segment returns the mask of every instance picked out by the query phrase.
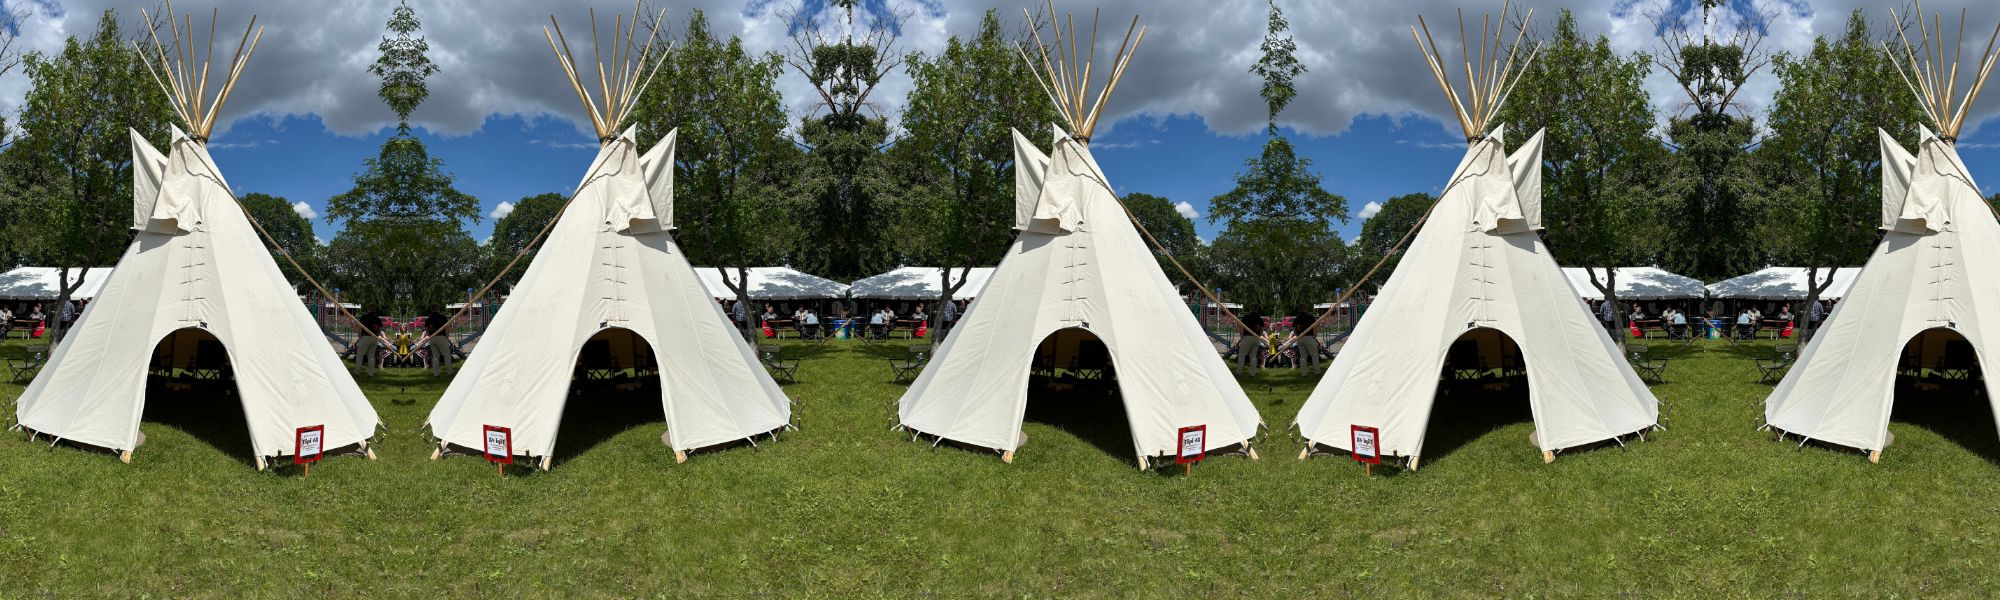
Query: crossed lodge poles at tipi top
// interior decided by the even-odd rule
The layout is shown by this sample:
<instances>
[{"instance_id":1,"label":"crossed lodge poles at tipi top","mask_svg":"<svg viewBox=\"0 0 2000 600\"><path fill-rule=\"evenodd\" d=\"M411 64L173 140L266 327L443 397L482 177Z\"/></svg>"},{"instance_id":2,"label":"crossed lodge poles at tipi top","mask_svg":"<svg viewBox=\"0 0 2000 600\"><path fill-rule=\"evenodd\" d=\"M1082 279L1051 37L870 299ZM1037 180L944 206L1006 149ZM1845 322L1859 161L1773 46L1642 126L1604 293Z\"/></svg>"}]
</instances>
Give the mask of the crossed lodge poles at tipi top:
<instances>
[{"instance_id":1,"label":"crossed lodge poles at tipi top","mask_svg":"<svg viewBox=\"0 0 2000 600\"><path fill-rule=\"evenodd\" d=\"M1997 26L1961 100L1957 96L1959 64L1946 64L1942 26L1922 27L1922 47L1936 52L1920 54L1905 37L1900 47L1885 47L1938 132L1920 131L1916 155L1912 155L1886 132L1879 132L1882 158L1881 240L1844 298L1765 402L1766 426L1802 439L1862 449L1876 462L1892 439L1887 430L1902 371L1971 370L1986 374L1985 398L1999 403L1991 375L2000 370L1990 343L2000 339L2000 270L1991 258L2000 256L2000 223L1952 144L2000 56L1992 40L2000 38Z\"/></svg>"},{"instance_id":2,"label":"crossed lodge poles at tipi top","mask_svg":"<svg viewBox=\"0 0 2000 600\"><path fill-rule=\"evenodd\" d=\"M1620 438L1658 425L1657 400L1624 360L1616 343L1581 305L1540 237L1540 175L1542 136L1538 131L1511 158L1505 151L1501 130L1487 128L1520 72L1511 67L1520 50L1522 34L1516 34L1513 49L1502 54L1497 30L1490 56L1507 56L1506 63L1483 61L1468 83L1469 99L1460 100L1433 41L1423 49L1439 85L1449 97L1471 146L1394 270L1297 416L1295 425L1308 442L1304 458L1317 446L1352 451L1355 426L1376 428L1379 455L1403 457L1415 469L1432 419L1451 417L1432 413L1447 360L1456 347L1471 350L1472 369L1525 373L1528 402L1537 428L1535 440L1548 461L1556 450ZM1413 30L1421 48L1429 37L1427 26Z\"/></svg>"},{"instance_id":3,"label":"crossed lodge poles at tipi top","mask_svg":"<svg viewBox=\"0 0 2000 600\"><path fill-rule=\"evenodd\" d=\"M488 425L509 428L513 453L539 459L544 470L550 466L565 405L572 399L572 379L587 343L605 344L617 365L656 376L671 447L681 461L693 450L771 434L790 425L790 401L712 300L672 236L674 131L642 157L633 130L615 132L658 64L658 54L638 48L629 29L613 54L615 76L603 81L601 106L586 88L558 30L550 32L550 42L581 101L589 108L603 145L576 191L544 233L547 237L507 301L427 419L427 424L438 440L437 458L449 449L483 450L483 432Z\"/></svg>"},{"instance_id":4,"label":"crossed lodge poles at tipi top","mask_svg":"<svg viewBox=\"0 0 2000 600\"><path fill-rule=\"evenodd\" d=\"M174 130L164 157L136 132L132 133L135 182L131 226L137 234L100 291L17 402L18 425L36 434L115 451L128 463L142 440L138 426L147 400L149 374L157 370L209 373L207 379L232 386L247 423L253 458L262 469L270 458L292 453L299 427L323 426L323 449L351 448L373 456L366 444L379 425L376 413L297 298L205 148L206 137L262 34L253 17L235 56L211 91L207 58L194 65L193 32L176 28L172 55L156 38L141 53L189 131ZM227 370L209 369L222 358L226 354Z\"/></svg>"}]
</instances>

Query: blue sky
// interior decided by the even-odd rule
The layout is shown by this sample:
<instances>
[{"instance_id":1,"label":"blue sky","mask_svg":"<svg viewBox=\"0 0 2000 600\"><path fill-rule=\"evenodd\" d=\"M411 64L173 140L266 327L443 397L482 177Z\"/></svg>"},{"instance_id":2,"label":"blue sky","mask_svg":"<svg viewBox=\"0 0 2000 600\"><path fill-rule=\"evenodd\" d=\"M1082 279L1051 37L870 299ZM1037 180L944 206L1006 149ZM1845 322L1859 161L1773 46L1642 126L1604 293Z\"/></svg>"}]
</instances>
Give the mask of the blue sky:
<instances>
[{"instance_id":1,"label":"blue sky","mask_svg":"<svg viewBox=\"0 0 2000 600\"><path fill-rule=\"evenodd\" d=\"M594 6L608 29L610 15L631 10L629 0L451 2L413 0L440 72L430 80L432 96L412 118L432 151L458 178L458 188L479 197L485 214L526 195L568 191L591 160L595 145L581 110L552 60L540 29L552 12L573 32L587 28L586 8ZM304 203L308 213L323 213L326 198L350 188L350 178L391 132L394 118L374 96L376 80L365 72L394 0L356 0L340 3L185 0L175 8L196 13L221 8L220 29L232 37L254 11L267 32L214 136L211 150L239 192L264 192ZM1282 0L1308 72L1299 79L1299 97L1279 120L1302 154L1314 160L1329 189L1348 198L1352 212L1396 194L1437 190L1464 150L1456 126L1442 126L1446 104L1412 45L1407 29L1423 14L1437 30L1463 5L1470 20L1500 6L1497 1L1317 2ZM1264 30L1264 2L1249 0L1162 3L1145 0L1058 2L1058 12L1102 9L1107 19L1121 23L1136 12L1150 32L1093 143L1098 159L1120 192L1142 191L1189 203L1200 235L1212 239L1218 228L1207 221L1206 200L1229 189L1233 176L1262 143L1263 109L1250 66ZM1548 27L1557 9L1573 9L1584 34L1606 36L1620 53L1657 51L1661 22L1701 26L1686 0L1536 0L1538 26ZM751 51L787 51L794 7L820 8L820 0L677 0L664 3L676 32L693 9L705 10L716 33L740 36ZM1040 1L871 2L910 8L895 44L899 51L936 52L952 35L970 35L985 9L997 9L1012 31L1019 28L1022 7L1040 8ZM1772 3L1765 48L1802 52L1816 35L1838 33L1851 10L1862 9L1880 34L1888 32L1886 5L1874 0L1788 0ZM89 33L107 8L137 32L138 9L153 3L129 0L33 0L18 29L28 50L59 50L63 37ZM1958 146L1974 173L2000 184L2000 129L1974 126ZM1970 30L2000 22L2000 5L1986 0L1931 0L1924 8L1954 17L1969 8ZM1777 85L1767 69L1754 77L1741 98L1745 110L1761 118ZM790 72L778 81L794 119L811 108L813 97L800 76ZM1678 112L1677 87L1657 70L1647 83L1657 115ZM17 112L27 84L18 70L0 77L0 112ZM909 88L907 77L895 74L876 92L883 113L894 115ZM2000 114L2000 97L1989 95L1976 109L1973 121L1984 124ZM1709 26L1724 34L1740 25L1741 10ZM315 219L320 237L330 239L338 226ZM491 218L470 226L476 239L487 236ZM1338 229L1349 239L1359 229L1359 217ZM1438 39L1447 55L1455 55L1454 35ZM820 14L820 27L838 28L839 23Z\"/></svg>"}]
</instances>

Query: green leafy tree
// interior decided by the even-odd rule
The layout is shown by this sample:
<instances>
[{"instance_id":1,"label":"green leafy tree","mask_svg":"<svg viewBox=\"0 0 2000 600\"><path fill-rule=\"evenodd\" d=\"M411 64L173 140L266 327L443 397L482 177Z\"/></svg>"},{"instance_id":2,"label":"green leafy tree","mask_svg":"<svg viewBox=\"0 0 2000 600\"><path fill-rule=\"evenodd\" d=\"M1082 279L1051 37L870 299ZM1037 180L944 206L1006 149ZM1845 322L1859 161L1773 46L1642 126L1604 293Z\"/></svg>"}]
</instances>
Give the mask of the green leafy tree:
<instances>
[{"instance_id":1,"label":"green leafy tree","mask_svg":"<svg viewBox=\"0 0 2000 600\"><path fill-rule=\"evenodd\" d=\"M61 283L58 300L65 303L82 283L85 268L113 264L128 243L132 198L130 127L151 140L165 140L174 111L132 46L127 43L113 12L102 13L95 33L85 38L70 37L57 54L29 53L23 60L30 88L17 123L21 133L0 159L6 190L17 198L0 228L16 260L58 267Z\"/></svg>"},{"instance_id":2,"label":"green leafy tree","mask_svg":"<svg viewBox=\"0 0 2000 600\"><path fill-rule=\"evenodd\" d=\"M910 264L938 264L943 293L929 314L941 321L943 303L951 301L973 267L995 265L1005 252L1013 223L1015 196L1012 130L1040 131L1057 117L1051 103L1002 31L996 11L987 11L977 34L967 40L954 36L936 58L914 53L906 61L914 85L901 118L906 134L891 148L888 159L903 191L892 235L895 257Z\"/></svg>"},{"instance_id":3,"label":"green leafy tree","mask_svg":"<svg viewBox=\"0 0 2000 600\"><path fill-rule=\"evenodd\" d=\"M1736 9L1743 0L1701 0L1703 30L1692 33L1681 26L1682 20L1665 14L1653 15L1664 46L1652 60L1672 78L1687 98L1682 112L1668 121L1667 139L1674 151L1661 195L1674 200L1663 217L1674 226L1666 228L1661 256L1664 268L1709 281L1747 272L1766 261L1762 246L1752 233L1753 224L1764 218L1755 188L1758 180L1748 153L1757 140L1756 123L1737 99L1748 80L1768 62L1762 36L1770 15L1752 15L1753 23L1724 38L1715 37L1708 25L1716 8Z\"/></svg>"},{"instance_id":4,"label":"green leafy tree","mask_svg":"<svg viewBox=\"0 0 2000 600\"><path fill-rule=\"evenodd\" d=\"M677 242L695 264L713 265L740 302L750 303L743 285L750 265L784 263L795 240L802 245L821 241L798 234L800 221L815 218L807 211L794 211L786 191L790 172L797 168L799 151L785 136L787 118L776 83L782 64L777 54L755 55L745 50L739 38L715 38L702 11L693 11L679 45L666 56L650 86L635 103L633 120L648 143L655 143L669 131L679 129L675 163L675 217Z\"/></svg>"},{"instance_id":5,"label":"green leafy tree","mask_svg":"<svg viewBox=\"0 0 2000 600\"><path fill-rule=\"evenodd\" d=\"M281 197L255 192L241 195L238 199L248 215L276 242L272 257L289 283L310 289L303 275L321 272L321 245L315 235L310 221L298 213L291 202ZM287 253L307 272L303 274L284 257Z\"/></svg>"},{"instance_id":6,"label":"green leafy tree","mask_svg":"<svg viewBox=\"0 0 2000 600\"><path fill-rule=\"evenodd\" d=\"M378 46L379 57L367 70L381 79L377 95L399 116L399 131L408 132L408 117L428 96L426 79L440 70L427 57L429 46L425 39L414 35L422 26L413 9L404 2L394 9L386 27L395 37L384 37Z\"/></svg>"},{"instance_id":7,"label":"green leafy tree","mask_svg":"<svg viewBox=\"0 0 2000 600\"><path fill-rule=\"evenodd\" d=\"M904 57L896 44L903 17L853 1L836 1L820 9L840 11L844 24L837 36L824 33L817 22L820 10L802 10L788 17L795 36L786 62L810 84L817 98L800 123L799 142L807 150L791 194L806 201L798 216L808 243L794 247L795 266L831 277L852 279L895 267L895 246L883 233L895 218L896 192L883 149L891 140L887 115L876 108L871 98L884 78L899 67ZM857 23L857 10L868 10L867 14Z\"/></svg>"},{"instance_id":8,"label":"green leafy tree","mask_svg":"<svg viewBox=\"0 0 2000 600\"><path fill-rule=\"evenodd\" d=\"M1210 222L1227 222L1228 229L1217 239L1211 253L1215 268L1246 305L1285 310L1312 303L1336 287L1346 246L1329 226L1335 221L1344 223L1349 219L1346 199L1324 189L1320 175L1312 170L1311 160L1298 156L1292 144L1280 133L1275 119L1296 96L1293 80L1307 69L1297 58L1282 11L1272 2L1269 8L1268 29L1260 58L1250 70L1265 79L1260 93L1267 103L1267 141L1260 155L1246 161L1246 170L1236 176L1233 190L1210 199ZM1302 271L1297 269L1308 262L1312 268Z\"/></svg>"},{"instance_id":9,"label":"green leafy tree","mask_svg":"<svg viewBox=\"0 0 2000 600\"><path fill-rule=\"evenodd\" d=\"M1255 310L1291 311L1331 299L1332 290L1353 283L1344 279L1341 266L1350 260L1347 256L1349 249L1336 233L1318 222L1301 219L1273 219L1234 223L1214 240L1210 253L1211 267L1231 300Z\"/></svg>"},{"instance_id":10,"label":"green leafy tree","mask_svg":"<svg viewBox=\"0 0 2000 600\"><path fill-rule=\"evenodd\" d=\"M1543 238L1559 261L1584 267L1607 302L1617 305L1615 266L1650 263L1657 255L1659 235L1664 216L1651 191L1659 186L1653 175L1667 158L1662 144L1650 134L1654 121L1643 83L1649 72L1649 61L1644 55L1620 56L1603 35L1589 40L1578 33L1573 15L1565 9L1558 19L1554 35L1544 42L1535 62L1525 71L1499 116L1519 128L1515 142L1523 142L1535 130L1545 130L1542 167ZM1622 328L1626 311L1614 311Z\"/></svg>"},{"instance_id":11,"label":"green leafy tree","mask_svg":"<svg viewBox=\"0 0 2000 600\"><path fill-rule=\"evenodd\" d=\"M1363 222L1356 240L1350 249L1349 278L1355 281L1366 275L1372 267L1376 272L1368 282L1379 287L1399 264L1403 248L1396 247L1426 215L1437 199L1432 195L1421 192L1397 196L1383 201L1377 213ZM1374 267L1379 262L1381 267Z\"/></svg>"},{"instance_id":12,"label":"green leafy tree","mask_svg":"<svg viewBox=\"0 0 2000 600\"><path fill-rule=\"evenodd\" d=\"M354 188L328 200L327 220L345 222L343 230L329 246L334 283L350 301L399 313L411 313L461 300L479 270L479 247L463 228L462 221L479 221L478 199L454 189L455 178L444 167L443 161L430 156L422 141L413 135L407 117L428 96L426 79L439 70L424 57L429 45L415 34L422 26L408 5L397 6L386 26L396 36L380 44L381 57L368 70L382 79L377 96L399 115L398 132L384 143L376 158L364 160L364 170L353 177Z\"/></svg>"},{"instance_id":13,"label":"green leafy tree","mask_svg":"<svg viewBox=\"0 0 2000 600\"><path fill-rule=\"evenodd\" d=\"M1878 128L1889 132L1907 147L1913 146L1923 112L1895 67L1871 38L1865 17L1858 9L1851 14L1844 34L1834 40L1821 36L1805 56L1778 55L1774 62L1780 86L1768 119L1771 134L1756 152L1768 195L1774 199L1773 217L1762 221L1763 238L1770 241L1772 254L1785 263L1807 266L1809 278L1808 306L1830 285L1835 268L1864 263L1877 241L1881 198L1881 164Z\"/></svg>"},{"instance_id":14,"label":"green leafy tree","mask_svg":"<svg viewBox=\"0 0 2000 600\"><path fill-rule=\"evenodd\" d=\"M528 246L547 226L559 216L568 199L565 195L557 193L545 193L522 198L514 203L511 212L497 219L491 237L485 244L485 265L477 276L483 281L499 277L510 262L516 264L496 285L496 289L509 289L519 280L523 267L532 262L539 249Z\"/></svg>"},{"instance_id":15,"label":"green leafy tree","mask_svg":"<svg viewBox=\"0 0 2000 600\"><path fill-rule=\"evenodd\" d=\"M1163 272L1167 274L1171 281L1183 278L1172 262L1178 261L1198 277L1201 277L1202 244L1190 219L1179 212L1174 203L1168 198L1134 191L1123 196L1123 203L1131 214L1159 244L1160 248L1152 248L1152 253Z\"/></svg>"}]
</instances>

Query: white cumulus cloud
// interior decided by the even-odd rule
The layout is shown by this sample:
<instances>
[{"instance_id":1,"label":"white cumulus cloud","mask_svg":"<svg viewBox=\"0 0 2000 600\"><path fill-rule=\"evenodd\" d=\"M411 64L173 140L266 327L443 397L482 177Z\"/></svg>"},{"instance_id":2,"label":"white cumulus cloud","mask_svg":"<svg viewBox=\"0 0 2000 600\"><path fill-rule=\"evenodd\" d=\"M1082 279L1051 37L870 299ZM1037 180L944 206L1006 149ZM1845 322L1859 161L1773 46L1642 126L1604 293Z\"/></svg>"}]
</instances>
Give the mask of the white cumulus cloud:
<instances>
[{"instance_id":1,"label":"white cumulus cloud","mask_svg":"<svg viewBox=\"0 0 2000 600\"><path fill-rule=\"evenodd\" d=\"M291 207L300 217L310 220L317 218L319 215L312 207L305 202L295 202Z\"/></svg>"},{"instance_id":2,"label":"white cumulus cloud","mask_svg":"<svg viewBox=\"0 0 2000 600\"><path fill-rule=\"evenodd\" d=\"M498 219L504 218L511 214L515 207L513 203L503 201L491 211L489 215L491 218Z\"/></svg>"},{"instance_id":3,"label":"white cumulus cloud","mask_svg":"<svg viewBox=\"0 0 2000 600\"><path fill-rule=\"evenodd\" d=\"M1198 219L1200 214L1189 202L1183 201L1176 204L1174 207L1177 212L1184 217L1192 221Z\"/></svg>"},{"instance_id":4,"label":"white cumulus cloud","mask_svg":"<svg viewBox=\"0 0 2000 600\"><path fill-rule=\"evenodd\" d=\"M1369 219L1379 213L1382 208L1381 202L1369 202L1359 211L1357 215L1360 219L1365 220Z\"/></svg>"}]
</instances>

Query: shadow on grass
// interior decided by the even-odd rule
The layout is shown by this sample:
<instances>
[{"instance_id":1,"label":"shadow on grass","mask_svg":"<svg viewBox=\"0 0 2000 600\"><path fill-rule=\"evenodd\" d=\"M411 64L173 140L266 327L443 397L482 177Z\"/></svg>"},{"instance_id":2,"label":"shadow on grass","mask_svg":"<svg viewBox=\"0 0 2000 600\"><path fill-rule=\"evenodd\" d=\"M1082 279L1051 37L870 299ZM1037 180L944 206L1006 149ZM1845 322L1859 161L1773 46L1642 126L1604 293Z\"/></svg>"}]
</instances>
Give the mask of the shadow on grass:
<instances>
[{"instance_id":1,"label":"shadow on grass","mask_svg":"<svg viewBox=\"0 0 2000 600\"><path fill-rule=\"evenodd\" d=\"M254 465L254 450L244 412L233 381L194 381L149 377L144 404L142 420L177 429L209 445L225 455L246 465Z\"/></svg>"},{"instance_id":2,"label":"shadow on grass","mask_svg":"<svg viewBox=\"0 0 2000 600\"><path fill-rule=\"evenodd\" d=\"M1115 382L1107 381L1070 385L1066 390L1060 385L1044 385L1038 381L1030 381L1025 420L1050 426L1061 430L1121 461L1129 459L1133 454L1134 445L1129 421Z\"/></svg>"},{"instance_id":3,"label":"shadow on grass","mask_svg":"<svg viewBox=\"0 0 2000 600\"><path fill-rule=\"evenodd\" d=\"M560 465L627 431L653 424L665 424L665 418L657 378L649 376L626 382L621 388L620 380L605 382L573 382L572 393L565 405L555 447L552 452L554 465Z\"/></svg>"},{"instance_id":4,"label":"shadow on grass","mask_svg":"<svg viewBox=\"0 0 2000 600\"><path fill-rule=\"evenodd\" d=\"M1450 455L1480 438L1508 425L1532 422L1532 412L1528 400L1527 379L1513 377L1502 390L1489 389L1486 385L1499 383L1503 380L1485 379L1463 382L1446 381L1440 383L1422 448L1422 465L1429 466L1448 459Z\"/></svg>"},{"instance_id":5,"label":"shadow on grass","mask_svg":"<svg viewBox=\"0 0 2000 600\"><path fill-rule=\"evenodd\" d=\"M1995 420L1990 401L1979 389L1984 384L1976 379L1955 382L1930 391L1920 390L1906 380L1898 380L1891 417L1891 422L1901 422L1931 431L1994 464L2000 464L2000 429L1996 429Z\"/></svg>"}]
</instances>

